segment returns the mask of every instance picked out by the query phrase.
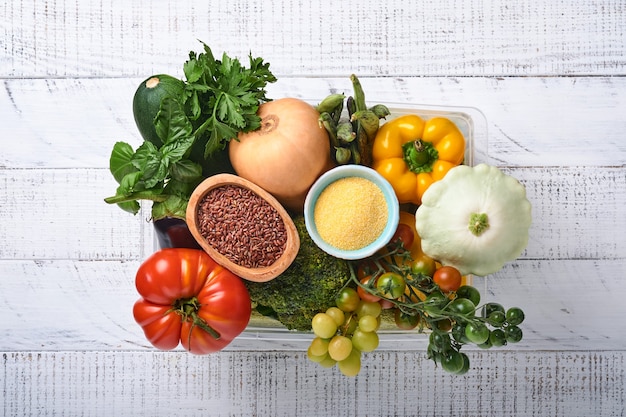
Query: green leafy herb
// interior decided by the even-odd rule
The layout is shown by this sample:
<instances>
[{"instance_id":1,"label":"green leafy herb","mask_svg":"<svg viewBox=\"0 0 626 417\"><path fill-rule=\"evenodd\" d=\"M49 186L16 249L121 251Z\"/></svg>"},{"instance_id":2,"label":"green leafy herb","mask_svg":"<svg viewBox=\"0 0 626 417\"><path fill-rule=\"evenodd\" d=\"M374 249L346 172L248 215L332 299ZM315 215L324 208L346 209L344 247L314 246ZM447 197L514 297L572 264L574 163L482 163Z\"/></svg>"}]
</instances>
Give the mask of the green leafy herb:
<instances>
[{"instance_id":1,"label":"green leafy herb","mask_svg":"<svg viewBox=\"0 0 626 417\"><path fill-rule=\"evenodd\" d=\"M238 132L247 132L259 129L261 121L257 114L260 103L267 101L265 87L276 79L263 59L249 56L249 64L247 68L237 59L223 54L221 60L216 59L208 45L203 43L204 51L198 54L191 50L183 68L185 78L183 89L162 99L159 110L154 119L157 136L162 140L162 147L145 140L135 151L128 143L121 142L115 143L110 159L110 170L119 185L114 196L104 199L108 204L118 204L121 208L135 214L141 209L138 200L152 200L152 220L167 217L185 218L186 207L191 193L204 178L216 172L228 172L230 165L225 151L227 143L237 137Z\"/></svg>"}]
</instances>

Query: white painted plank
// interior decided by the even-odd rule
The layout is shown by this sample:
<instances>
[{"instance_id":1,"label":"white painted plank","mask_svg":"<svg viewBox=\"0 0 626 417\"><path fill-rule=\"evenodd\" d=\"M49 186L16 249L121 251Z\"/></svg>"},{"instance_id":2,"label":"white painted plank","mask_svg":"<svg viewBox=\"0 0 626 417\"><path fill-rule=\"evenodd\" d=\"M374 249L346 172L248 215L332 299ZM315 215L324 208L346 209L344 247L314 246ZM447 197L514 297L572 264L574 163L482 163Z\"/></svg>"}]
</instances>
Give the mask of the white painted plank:
<instances>
[{"instance_id":1,"label":"white painted plank","mask_svg":"<svg viewBox=\"0 0 626 417\"><path fill-rule=\"evenodd\" d=\"M134 285L134 279L139 263L130 261L109 262L93 261L78 262L66 260L54 261L39 260L35 261L0 261L0 284L3 309L0 315L3 331L3 346L5 351L32 350L52 351L59 350L109 350L130 349L148 346L140 329L132 318L132 306L138 297Z\"/></svg>"},{"instance_id":2,"label":"white painted plank","mask_svg":"<svg viewBox=\"0 0 626 417\"><path fill-rule=\"evenodd\" d=\"M345 378L335 370L324 369L310 362L300 353L276 352L222 352L204 358L183 353L100 352L6 352L2 354L3 364L0 374L4 389L0 391L3 415L77 415L95 417L150 415L155 416L183 415L188 416L274 416L279 417L320 416L428 416L459 415L471 417L531 416L561 417L584 416L613 417L622 416L625 408L625 357L622 351L586 352L472 352L471 359L475 369L464 376L449 375L438 369L422 354L378 352L364 359L361 374L355 378Z\"/></svg>"},{"instance_id":3,"label":"white painted plank","mask_svg":"<svg viewBox=\"0 0 626 417\"><path fill-rule=\"evenodd\" d=\"M50 351L137 350L147 352L153 350L132 317L132 306L138 296L134 286L134 277L140 262L102 261L0 261L0 319L4 335L0 342L0 351ZM511 351L533 350L621 350L626 344L626 323L622 319L626 313L626 288L621 284L626 272L623 260L520 261L510 264L486 281L476 279L475 285L482 291L484 302L493 301L502 303L506 307L522 307L527 317L522 327L525 332L524 341L506 348ZM304 353L312 337L307 335L279 332L261 332L252 328L229 346L227 350L294 350ZM427 341L424 335L384 335L380 350L426 352Z\"/></svg>"},{"instance_id":4,"label":"white painted plank","mask_svg":"<svg viewBox=\"0 0 626 417\"><path fill-rule=\"evenodd\" d=\"M530 168L503 168L503 171L518 179L525 185L528 198L532 205L532 222L528 246L522 257L534 259L626 259L626 217L623 210L626 205L626 167L613 168L589 167Z\"/></svg>"},{"instance_id":5,"label":"white painted plank","mask_svg":"<svg viewBox=\"0 0 626 417\"><path fill-rule=\"evenodd\" d=\"M107 169L40 169L0 170L0 202L0 213L13 221L0 223L0 232L5 238L0 244L0 259L143 259L154 248L152 224L148 221L150 204L144 204L144 210L135 216L103 202L103 198L115 193L116 184ZM521 257L535 259L626 259L626 219L623 215L623 208L626 204L626 168L567 167L562 168L505 168L507 172L517 178L526 186L528 198L533 206L533 221L528 247Z\"/></svg>"},{"instance_id":6,"label":"white painted plank","mask_svg":"<svg viewBox=\"0 0 626 417\"><path fill-rule=\"evenodd\" d=\"M391 102L475 108L483 115L476 118L477 130L488 137L488 143L477 143L480 152L487 153L491 162L501 165L540 166L597 166L626 166L626 144L622 132L626 131L626 77L523 78L361 78L369 103ZM0 110L4 116L0 128L0 141L9 144L0 156L0 167L21 168L44 167L67 168L106 168L113 144L121 140L138 147L140 138L133 120L131 102L136 88L143 78L134 79L4 80L5 89L0 91ZM348 76L339 78L283 78L268 87L269 96L275 98L290 96L319 100L332 91L352 92Z\"/></svg>"},{"instance_id":7,"label":"white painted plank","mask_svg":"<svg viewBox=\"0 0 626 417\"><path fill-rule=\"evenodd\" d=\"M149 209L135 216L104 202L104 198L115 193L117 185L109 172L103 169L25 169L0 169L0 216L3 220L0 224L0 259L33 259L37 260L54 259L112 259L127 260L142 259L153 250L152 224L148 220L150 213Z\"/></svg>"},{"instance_id":8,"label":"white painted plank","mask_svg":"<svg viewBox=\"0 0 626 417\"><path fill-rule=\"evenodd\" d=\"M626 411L624 296L624 218L620 210L625 201L626 132L626 9L622 0L583 0L499 2L495 0L450 0L418 5L398 0L381 2L225 1L203 2L92 0L15 0L0 4L0 142L4 146L0 156L0 324L3 330L0 402L2 415L221 415L296 416L303 415L623 416ZM138 82L155 71L179 75L189 49L199 50L198 38L208 41L216 52L245 57L249 51L268 60L280 80L269 93L314 98L331 89L349 90L348 74L358 73L371 99L418 103L476 107L486 115L489 137L488 158L525 182L536 212L530 243L522 258L480 284L486 298L522 306L527 313L525 341L503 350L469 352L476 369L462 378L446 375L425 360L423 338L404 352L395 343L367 356L360 377L351 380L307 362L300 342L281 341L276 345L255 334L240 339L226 351L204 358L180 352L162 353L148 347L127 306L135 299L132 277L140 260L153 248L150 225L100 201L114 185L105 168L114 140L139 141L129 104Z\"/></svg>"},{"instance_id":9,"label":"white painted plank","mask_svg":"<svg viewBox=\"0 0 626 417\"><path fill-rule=\"evenodd\" d=\"M615 349L622 350L626 343L626 322L620 318L626 314L626 288L623 284L623 280L626 275L626 263L624 259L616 260L601 259L581 261L574 260L552 261L519 261L508 264L502 270L486 279L483 292L483 301L492 301L500 303L507 307L517 306L524 310L526 318L523 324L524 338L521 343L515 345L512 349L576 350L579 346L583 349L596 350Z\"/></svg>"},{"instance_id":10,"label":"white painted plank","mask_svg":"<svg viewBox=\"0 0 626 417\"><path fill-rule=\"evenodd\" d=\"M126 141L136 147L142 143L133 118L132 99L137 86L142 80L98 80L24 79L24 80L4 80L4 89L0 90L0 110L3 116L3 122L0 128L1 139L7 151L0 161L0 167L14 168L35 167L74 168L107 167L113 144L117 141Z\"/></svg>"},{"instance_id":11,"label":"white painted plank","mask_svg":"<svg viewBox=\"0 0 626 417\"><path fill-rule=\"evenodd\" d=\"M278 74L330 76L352 72L368 75L401 76L510 76L575 74L620 75L626 67L625 12L622 1L575 0L502 3L496 0L447 0L417 5L401 0L362 3L355 1L337 3L330 1L317 2L272 0L236 1L190 1L183 3L167 1L80 0L40 1L17 0L4 3L0 10L4 56L0 61L0 77L51 77L142 76L145 72L178 70L190 49L199 50L197 39L208 41L218 55L225 51L232 55L244 57L250 52L269 61Z\"/></svg>"}]
</instances>

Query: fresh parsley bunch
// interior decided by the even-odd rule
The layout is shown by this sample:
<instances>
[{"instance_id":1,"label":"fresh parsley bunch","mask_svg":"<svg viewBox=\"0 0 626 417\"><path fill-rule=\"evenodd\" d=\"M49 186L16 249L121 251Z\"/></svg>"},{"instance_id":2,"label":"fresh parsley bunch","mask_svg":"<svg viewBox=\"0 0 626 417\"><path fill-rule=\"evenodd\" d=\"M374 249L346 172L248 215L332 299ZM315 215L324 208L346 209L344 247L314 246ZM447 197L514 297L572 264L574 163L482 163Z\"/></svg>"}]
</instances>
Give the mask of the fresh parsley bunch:
<instances>
[{"instance_id":1,"label":"fresh parsley bunch","mask_svg":"<svg viewBox=\"0 0 626 417\"><path fill-rule=\"evenodd\" d=\"M147 140L135 150L126 142L119 142L114 145L110 160L110 170L119 185L115 195L104 200L110 204L118 204L121 208L134 214L140 210L139 200L152 200L152 220L168 217L184 218L188 200L195 187L206 177L212 174L231 170L226 149L227 142L237 137L238 132L249 132L259 128L262 122L257 114L260 103L267 101L265 86L277 80L263 59L249 56L249 67L243 66L239 60L224 53L221 60L215 59L209 46L203 43L204 51L198 55L192 50L183 68L185 77L182 88L177 94L167 95L162 99L159 111L154 120L156 132L162 143L160 147Z\"/></svg>"}]
</instances>

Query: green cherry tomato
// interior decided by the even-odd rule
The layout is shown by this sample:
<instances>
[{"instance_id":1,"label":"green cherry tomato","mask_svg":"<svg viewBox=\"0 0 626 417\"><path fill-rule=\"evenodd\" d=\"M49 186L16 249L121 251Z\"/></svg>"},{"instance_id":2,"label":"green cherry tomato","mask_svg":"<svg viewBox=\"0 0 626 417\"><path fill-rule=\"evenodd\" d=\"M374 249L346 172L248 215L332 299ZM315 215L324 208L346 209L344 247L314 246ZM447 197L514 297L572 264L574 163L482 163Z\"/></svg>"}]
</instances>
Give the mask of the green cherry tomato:
<instances>
[{"instance_id":1,"label":"green cherry tomato","mask_svg":"<svg viewBox=\"0 0 626 417\"><path fill-rule=\"evenodd\" d=\"M480 293L475 287L468 285L462 285L456 292L457 298L463 298L471 300L475 306L479 305L481 297Z\"/></svg>"},{"instance_id":2,"label":"green cherry tomato","mask_svg":"<svg viewBox=\"0 0 626 417\"><path fill-rule=\"evenodd\" d=\"M399 309L395 309L394 316L395 323L398 328L404 330L410 330L416 328L420 321L420 315L414 315L408 314L404 312Z\"/></svg>"},{"instance_id":3,"label":"green cherry tomato","mask_svg":"<svg viewBox=\"0 0 626 417\"><path fill-rule=\"evenodd\" d=\"M428 358L433 360L434 362L439 363L441 362L441 356L442 356L436 349L433 345L429 344L427 350L427 354Z\"/></svg>"},{"instance_id":4,"label":"green cherry tomato","mask_svg":"<svg viewBox=\"0 0 626 417\"><path fill-rule=\"evenodd\" d=\"M511 343L516 343L522 340L523 334L522 330L518 326L512 325L514 326L508 326L505 330L506 336L506 340Z\"/></svg>"},{"instance_id":5,"label":"green cherry tomato","mask_svg":"<svg viewBox=\"0 0 626 417\"><path fill-rule=\"evenodd\" d=\"M493 346L490 340L490 337L488 337L486 341L484 343L476 345L480 348L483 349L489 349Z\"/></svg>"},{"instance_id":6,"label":"green cherry tomato","mask_svg":"<svg viewBox=\"0 0 626 417\"><path fill-rule=\"evenodd\" d=\"M480 322L468 322L465 328L465 334L469 341L477 345L480 345L486 342L489 338L490 332L486 325Z\"/></svg>"},{"instance_id":7,"label":"green cherry tomato","mask_svg":"<svg viewBox=\"0 0 626 417\"><path fill-rule=\"evenodd\" d=\"M338 308L345 312L351 312L356 310L359 305L360 299L359 295L355 289L348 287L342 288L337 296L335 301Z\"/></svg>"},{"instance_id":8,"label":"green cherry tomato","mask_svg":"<svg viewBox=\"0 0 626 417\"><path fill-rule=\"evenodd\" d=\"M506 334L504 330L500 329L494 329L490 334L489 340L491 343L491 345L495 347L499 347L503 346L507 344Z\"/></svg>"},{"instance_id":9,"label":"green cherry tomato","mask_svg":"<svg viewBox=\"0 0 626 417\"><path fill-rule=\"evenodd\" d=\"M462 355L463 359L463 366L460 370L456 372L456 375L461 375L465 374L469 371L470 365L470 361L468 356L464 353L459 353Z\"/></svg>"},{"instance_id":10,"label":"green cherry tomato","mask_svg":"<svg viewBox=\"0 0 626 417\"><path fill-rule=\"evenodd\" d=\"M424 305L424 310L431 313L436 312L442 309L449 301L449 300L444 294L439 291L434 291L425 298Z\"/></svg>"},{"instance_id":11,"label":"green cherry tomato","mask_svg":"<svg viewBox=\"0 0 626 417\"><path fill-rule=\"evenodd\" d=\"M465 315L474 315L475 310L476 306L470 299L462 298L455 298L445 309L458 314Z\"/></svg>"},{"instance_id":12,"label":"green cherry tomato","mask_svg":"<svg viewBox=\"0 0 626 417\"><path fill-rule=\"evenodd\" d=\"M457 323L452 327L451 334L453 338L456 342L464 344L469 343L469 339L467 338L465 334L466 326L459 323Z\"/></svg>"},{"instance_id":13,"label":"green cherry tomato","mask_svg":"<svg viewBox=\"0 0 626 417\"><path fill-rule=\"evenodd\" d=\"M441 356L441 365L444 370L450 373L454 373L455 374L463 370L464 364L464 359L461 353L455 350L451 350Z\"/></svg>"},{"instance_id":14,"label":"green cherry tomato","mask_svg":"<svg viewBox=\"0 0 626 417\"><path fill-rule=\"evenodd\" d=\"M503 326L504 322L505 324L506 318L505 313L501 311L493 311L487 318L487 322L494 327L498 328Z\"/></svg>"},{"instance_id":15,"label":"green cherry tomato","mask_svg":"<svg viewBox=\"0 0 626 417\"><path fill-rule=\"evenodd\" d=\"M435 260L425 255L421 255L412 260L410 265L412 274L417 275L422 275L432 277L436 269L436 264Z\"/></svg>"},{"instance_id":16,"label":"green cherry tomato","mask_svg":"<svg viewBox=\"0 0 626 417\"><path fill-rule=\"evenodd\" d=\"M429 337L429 342L433 347L435 351L443 353L449 351L451 347L451 341L450 337L448 333L439 332L434 330Z\"/></svg>"},{"instance_id":17,"label":"green cherry tomato","mask_svg":"<svg viewBox=\"0 0 626 417\"><path fill-rule=\"evenodd\" d=\"M403 277L399 274L392 272L384 272L378 279L376 283L377 288L382 295L386 298L393 299L397 299L403 295L406 287L406 283Z\"/></svg>"},{"instance_id":18,"label":"green cherry tomato","mask_svg":"<svg viewBox=\"0 0 626 417\"><path fill-rule=\"evenodd\" d=\"M524 321L525 316L523 311L522 310L522 309L515 307L511 307L513 308L509 308L506 312L506 321L511 325L516 326L520 324Z\"/></svg>"},{"instance_id":19,"label":"green cherry tomato","mask_svg":"<svg viewBox=\"0 0 626 417\"><path fill-rule=\"evenodd\" d=\"M485 318L489 317L494 311L499 311L504 313L505 311L504 307L501 304L493 302L489 302L491 303L487 303L483 306L482 315Z\"/></svg>"}]
</instances>

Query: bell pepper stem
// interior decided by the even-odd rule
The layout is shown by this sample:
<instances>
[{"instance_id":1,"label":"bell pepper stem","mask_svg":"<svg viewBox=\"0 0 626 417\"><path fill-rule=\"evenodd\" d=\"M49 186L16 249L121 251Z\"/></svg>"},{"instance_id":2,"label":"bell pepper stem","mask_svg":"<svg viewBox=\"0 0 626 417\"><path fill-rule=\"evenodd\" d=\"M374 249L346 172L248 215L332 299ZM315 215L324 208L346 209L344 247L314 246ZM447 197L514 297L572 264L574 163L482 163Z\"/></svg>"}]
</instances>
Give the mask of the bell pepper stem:
<instances>
[{"instance_id":1,"label":"bell pepper stem","mask_svg":"<svg viewBox=\"0 0 626 417\"><path fill-rule=\"evenodd\" d=\"M416 140L407 142L402 145L403 154L403 158L409 170L415 173L424 173L431 172L433 164L438 158L438 150L429 142L422 141L420 138Z\"/></svg>"}]
</instances>

